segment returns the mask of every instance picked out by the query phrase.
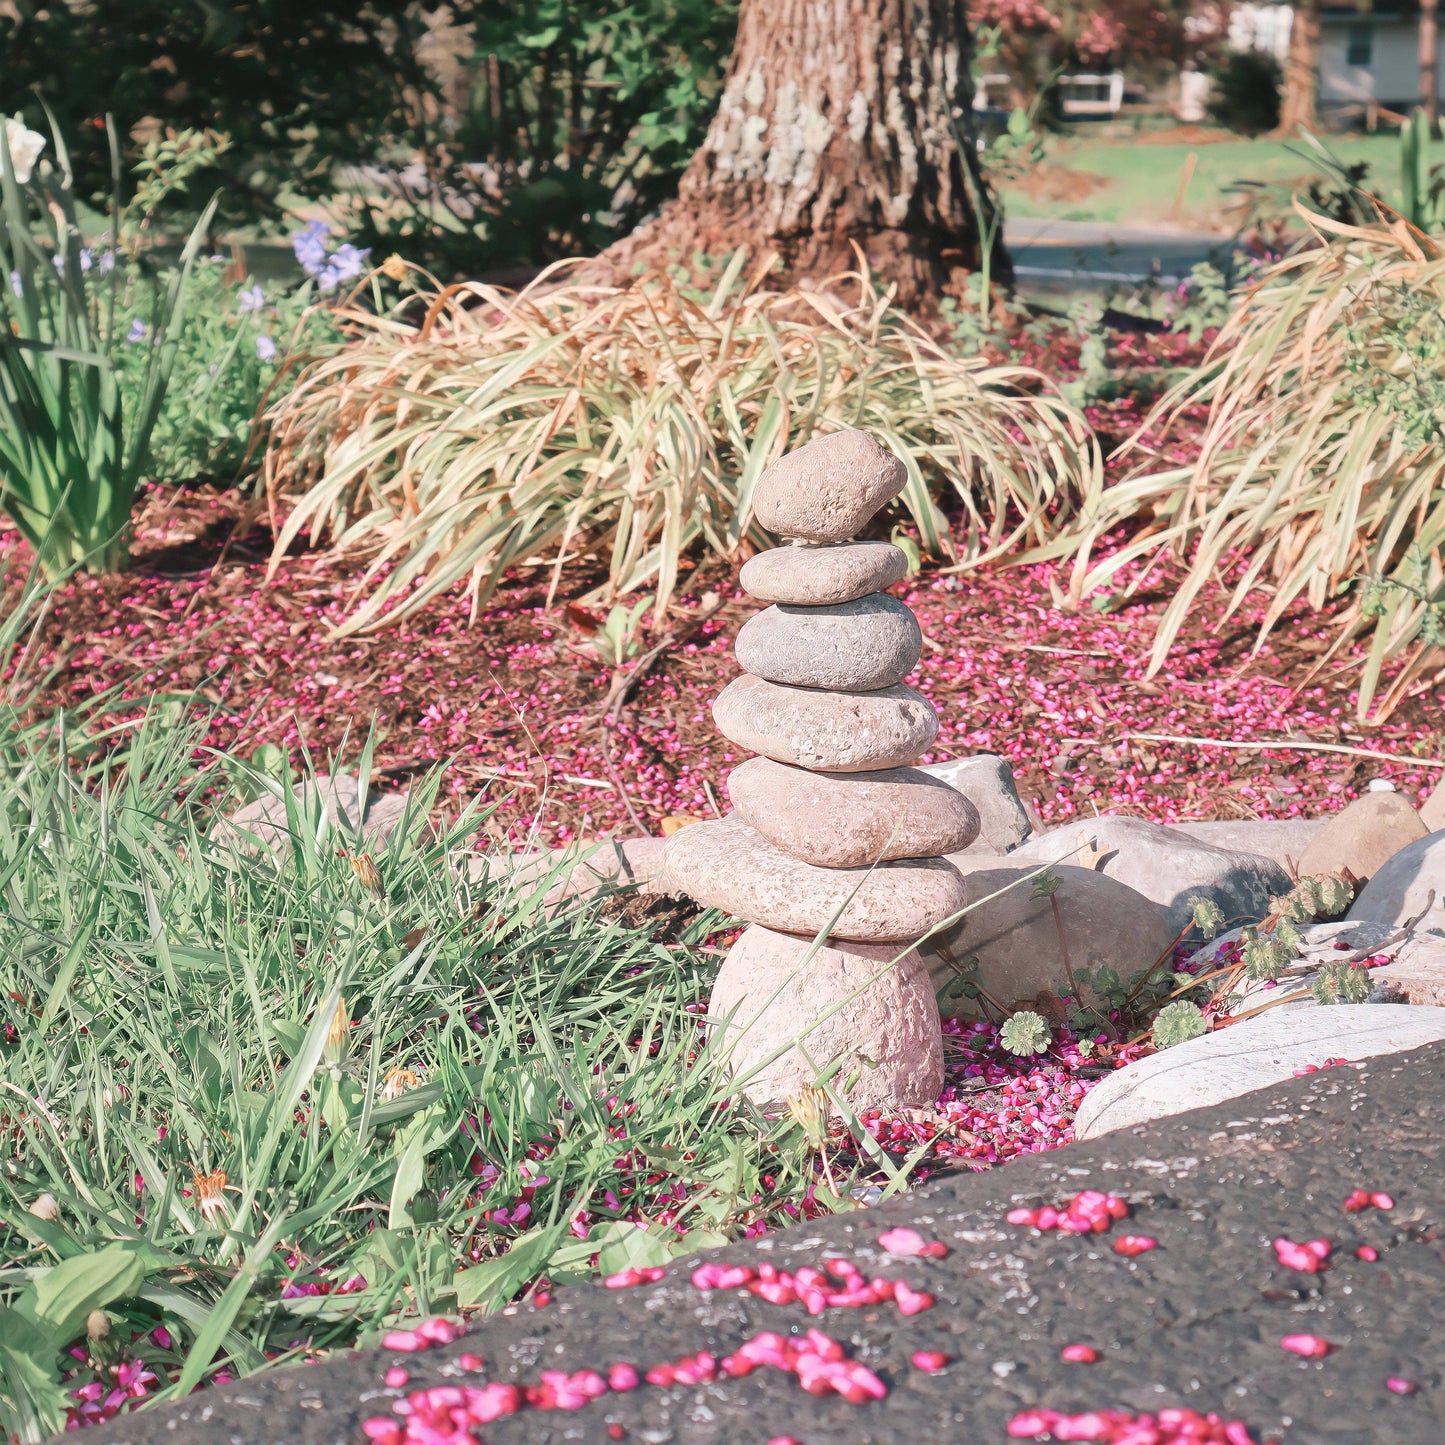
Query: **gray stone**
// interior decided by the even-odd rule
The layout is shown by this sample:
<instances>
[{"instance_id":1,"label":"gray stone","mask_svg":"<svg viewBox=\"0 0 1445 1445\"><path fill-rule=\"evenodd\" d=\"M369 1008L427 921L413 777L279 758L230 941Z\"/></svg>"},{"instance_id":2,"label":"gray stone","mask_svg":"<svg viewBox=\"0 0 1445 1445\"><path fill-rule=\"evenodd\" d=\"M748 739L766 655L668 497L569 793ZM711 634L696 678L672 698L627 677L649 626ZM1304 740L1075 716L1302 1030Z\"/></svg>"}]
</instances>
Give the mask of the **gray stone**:
<instances>
[{"instance_id":1,"label":"gray stone","mask_svg":"<svg viewBox=\"0 0 1445 1445\"><path fill-rule=\"evenodd\" d=\"M740 747L787 764L825 772L877 771L910 763L932 743L938 727L937 714L922 696L903 684L875 691L836 693L784 686L746 675L731 682L713 703L713 717L718 730Z\"/></svg>"},{"instance_id":2,"label":"gray stone","mask_svg":"<svg viewBox=\"0 0 1445 1445\"><path fill-rule=\"evenodd\" d=\"M1347 916L1350 921L1372 921L1399 927L1412 920L1417 929L1445 932L1445 829L1427 835L1406 846L1381 866L1357 897Z\"/></svg>"},{"instance_id":3,"label":"gray stone","mask_svg":"<svg viewBox=\"0 0 1445 1445\"><path fill-rule=\"evenodd\" d=\"M1223 912L1226 926L1262 920L1269 912L1271 896L1288 892L1293 883L1288 873L1271 859L1217 848L1164 827L1131 817L1114 816L1078 820L1033 837L1009 856L1012 864L1078 861L1082 842L1085 854L1091 839L1105 856L1097 862L1099 870L1163 906L1169 924L1176 932L1189 926L1192 915L1191 898L1211 899Z\"/></svg>"},{"instance_id":4,"label":"gray stone","mask_svg":"<svg viewBox=\"0 0 1445 1445\"><path fill-rule=\"evenodd\" d=\"M959 791L973 803L980 817L980 829L976 838L966 851L983 855L1006 854L1026 840L1032 831L1027 812L1019 795L1013 770L1003 758L993 754L977 755L922 765L920 769Z\"/></svg>"},{"instance_id":5,"label":"gray stone","mask_svg":"<svg viewBox=\"0 0 1445 1445\"><path fill-rule=\"evenodd\" d=\"M1069 970L1112 968L1124 982L1170 957L1175 937L1158 905L1118 881L1085 868L1060 864L1054 870L1060 881L1052 899L1033 895L1029 870L1015 866L969 872L963 878L970 909L957 924L920 946L944 1014L975 1017L981 1005L955 987L965 976L973 978L992 1002L1006 1010L1029 1008L1061 1022L1060 997L1073 992ZM1101 1002L1091 989L1081 986L1076 998L1087 1007Z\"/></svg>"},{"instance_id":6,"label":"gray stone","mask_svg":"<svg viewBox=\"0 0 1445 1445\"><path fill-rule=\"evenodd\" d=\"M1442 776L1426 799L1420 805L1419 810L1420 816L1429 832L1445 830L1445 776Z\"/></svg>"},{"instance_id":7,"label":"gray stone","mask_svg":"<svg viewBox=\"0 0 1445 1445\"><path fill-rule=\"evenodd\" d=\"M761 551L742 565L738 581L749 594L762 602L808 606L835 605L887 589L907 576L908 558L901 548L882 541L855 541L829 545L793 545Z\"/></svg>"},{"instance_id":8,"label":"gray stone","mask_svg":"<svg viewBox=\"0 0 1445 1445\"><path fill-rule=\"evenodd\" d=\"M354 833L360 827L364 847L383 849L402 820L408 806L406 793L384 794L370 790L363 809L358 775L321 773L311 780L292 785L303 819L325 819L327 826ZM251 852L259 848L277 855L284 852L290 839L285 799L277 782L274 792L266 793L239 808L231 817L218 820L212 828L212 840Z\"/></svg>"},{"instance_id":9,"label":"gray stone","mask_svg":"<svg viewBox=\"0 0 1445 1445\"><path fill-rule=\"evenodd\" d=\"M767 468L758 480L752 498L754 514L764 528L781 536L823 544L853 538L883 505L901 493L908 479L905 464L863 430L846 430L818 437L784 456Z\"/></svg>"},{"instance_id":10,"label":"gray stone","mask_svg":"<svg viewBox=\"0 0 1445 1445\"><path fill-rule=\"evenodd\" d=\"M654 881L659 891L680 895L772 929L811 936L828 927L831 938L862 941L915 941L964 905L964 881L953 867L939 858L883 863L872 869L820 869L782 851L733 814L722 821L693 824L667 839L661 871Z\"/></svg>"},{"instance_id":11,"label":"gray stone","mask_svg":"<svg viewBox=\"0 0 1445 1445\"><path fill-rule=\"evenodd\" d=\"M1429 833L1416 810L1399 793L1378 791L1365 794L1328 819L1299 857L1298 876L1341 875L1347 870L1358 880L1368 880L1402 848Z\"/></svg>"},{"instance_id":12,"label":"gray stone","mask_svg":"<svg viewBox=\"0 0 1445 1445\"><path fill-rule=\"evenodd\" d=\"M942 1037L929 979L915 949L853 943L820 947L808 958L813 941L753 926L733 944L718 974L709 1006L732 1070L747 1095L760 1105L780 1104L831 1073L830 1086L844 1094L853 1110L932 1107L943 1086Z\"/></svg>"},{"instance_id":13,"label":"gray stone","mask_svg":"<svg viewBox=\"0 0 1445 1445\"><path fill-rule=\"evenodd\" d=\"M967 846L979 830L978 812L964 795L918 769L901 768L862 773L814 773L756 756L733 769L727 780L728 793L739 817L784 851L816 866L832 868L867 867L878 861L939 856Z\"/></svg>"},{"instance_id":14,"label":"gray stone","mask_svg":"<svg viewBox=\"0 0 1445 1445\"><path fill-rule=\"evenodd\" d=\"M588 897L605 889L647 885L661 868L664 838L641 837L620 839L610 838L549 850L464 854L458 864L462 876L472 883L489 882L522 889L546 884L542 902L549 907L566 899Z\"/></svg>"},{"instance_id":15,"label":"gray stone","mask_svg":"<svg viewBox=\"0 0 1445 1445\"><path fill-rule=\"evenodd\" d=\"M839 691L873 691L898 684L916 668L922 651L922 635L915 616L902 602L882 592L833 606L803 607L772 605L748 620L740 630L734 647L738 663L747 673L784 685Z\"/></svg>"},{"instance_id":16,"label":"gray stone","mask_svg":"<svg viewBox=\"0 0 1445 1445\"><path fill-rule=\"evenodd\" d=\"M1325 825L1325 820L1317 818L1263 819L1245 819L1164 823L1170 830L1229 851L1253 854L1271 859L1295 876L1299 876L1298 861L1311 841Z\"/></svg>"},{"instance_id":17,"label":"gray stone","mask_svg":"<svg viewBox=\"0 0 1445 1445\"><path fill-rule=\"evenodd\" d=\"M1075 1139L1083 1141L1124 1128L1224 1102L1292 1078L1297 1071L1338 1057L1354 1062L1405 1051L1445 1039L1445 1010L1385 1004L1363 1004L1268 1011L1127 1065L1101 1081L1082 1103L1075 1120Z\"/></svg>"}]
</instances>

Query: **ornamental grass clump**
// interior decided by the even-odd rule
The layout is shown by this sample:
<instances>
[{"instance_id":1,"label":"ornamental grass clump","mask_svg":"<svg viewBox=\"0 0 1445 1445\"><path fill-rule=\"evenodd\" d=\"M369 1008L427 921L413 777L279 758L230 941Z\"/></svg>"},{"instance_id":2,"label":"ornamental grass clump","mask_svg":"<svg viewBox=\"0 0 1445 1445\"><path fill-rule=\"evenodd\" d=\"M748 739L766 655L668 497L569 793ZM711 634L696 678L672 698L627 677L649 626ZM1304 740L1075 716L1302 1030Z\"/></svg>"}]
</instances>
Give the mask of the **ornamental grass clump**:
<instances>
[{"instance_id":1,"label":"ornamental grass clump","mask_svg":"<svg viewBox=\"0 0 1445 1445\"><path fill-rule=\"evenodd\" d=\"M1320 612L1346 594L1333 653L1366 631L1373 634L1360 676L1359 715L1386 715L1445 646L1445 256L1438 241L1379 210L1379 222L1347 226L1299 207L1320 242L1269 267L1241 297L1201 365L1162 398L1129 446L1141 453L1145 431L1154 436L1207 408L1197 455L1189 464L1161 468L1151 440L1147 461L1102 495L1099 508L1048 554L1078 549L1071 591L1076 599L1107 582L1140 558L1171 551L1188 561L1187 575L1159 621L1149 673L1157 673L1204 589L1224 578L1232 589L1219 626L1254 596L1265 599L1257 647L1301 599ZM1094 550L1111 528L1142 519L1146 525L1128 544L1095 561ZM1147 585L1153 569L1139 569L1130 590ZM1382 690L1384 668L1401 664Z\"/></svg>"},{"instance_id":2,"label":"ornamental grass clump","mask_svg":"<svg viewBox=\"0 0 1445 1445\"><path fill-rule=\"evenodd\" d=\"M707 295L666 275L649 275L622 289L580 284L555 267L519 294L472 282L411 299L388 315L347 312L356 340L306 368L276 410L266 471L268 495L279 526L273 567L302 534L371 558L343 632L361 631L420 608L432 597L465 582L476 609L516 564L547 562L555 580L568 559L593 556L606 566L610 594L653 588L659 612L673 593L684 553L705 550L727 556L766 540L751 516L752 490L766 464L818 433L864 427L905 461L911 479L902 499L925 551L966 568L1000 556L1021 543L1041 544L1102 485L1097 445L1083 418L1037 371L954 356L898 311L865 273L839 277L813 290L762 290L767 263L747 275L740 251ZM965 514L961 549L940 504L946 496Z\"/></svg>"}]
</instances>

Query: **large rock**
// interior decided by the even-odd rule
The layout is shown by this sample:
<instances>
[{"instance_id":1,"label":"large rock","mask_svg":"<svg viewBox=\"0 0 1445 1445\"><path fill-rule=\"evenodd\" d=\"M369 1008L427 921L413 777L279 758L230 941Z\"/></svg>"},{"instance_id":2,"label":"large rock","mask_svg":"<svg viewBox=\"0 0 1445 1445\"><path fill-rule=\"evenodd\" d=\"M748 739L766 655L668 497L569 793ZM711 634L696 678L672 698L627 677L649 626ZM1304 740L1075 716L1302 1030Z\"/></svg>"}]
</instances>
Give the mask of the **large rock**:
<instances>
[{"instance_id":1,"label":"large rock","mask_svg":"<svg viewBox=\"0 0 1445 1445\"><path fill-rule=\"evenodd\" d=\"M742 748L788 764L825 772L873 771L907 764L928 748L937 732L938 718L928 701L904 684L869 692L831 693L806 688L788 687L746 675L731 682L713 703L713 718L720 732Z\"/></svg>"},{"instance_id":2,"label":"large rock","mask_svg":"<svg viewBox=\"0 0 1445 1445\"><path fill-rule=\"evenodd\" d=\"M771 606L745 622L734 644L737 661L747 673L784 685L840 691L871 691L894 686L916 668L922 651L922 634L914 614L902 602L882 592L841 604L817 607Z\"/></svg>"},{"instance_id":3,"label":"large rock","mask_svg":"<svg viewBox=\"0 0 1445 1445\"><path fill-rule=\"evenodd\" d=\"M1106 1077L1086 1098L1075 1119L1075 1138L1081 1141L1171 1115L1218 1104L1289 1079L1308 1066L1321 1066L1331 1059L1357 1061L1406 1051L1445 1039L1445 1010L1383 1003L1271 1010L1134 1062Z\"/></svg>"},{"instance_id":4,"label":"large rock","mask_svg":"<svg viewBox=\"0 0 1445 1445\"><path fill-rule=\"evenodd\" d=\"M831 1086L840 1092L856 1074L845 1095L854 1111L933 1106L944 1082L940 1023L927 974L915 949L853 943L821 947L808 959L812 941L754 926L747 929L731 948L717 976L709 1006L734 1074L748 1096L763 1105L781 1103L831 1073Z\"/></svg>"},{"instance_id":5,"label":"large rock","mask_svg":"<svg viewBox=\"0 0 1445 1445\"><path fill-rule=\"evenodd\" d=\"M1445 830L1445 776L1443 776L1420 806L1419 814L1429 832Z\"/></svg>"},{"instance_id":6,"label":"large rock","mask_svg":"<svg viewBox=\"0 0 1445 1445\"><path fill-rule=\"evenodd\" d=\"M1341 875L1346 869L1362 882L1374 876L1381 866L1407 845L1427 835L1428 830L1411 804L1397 792L1368 792L1329 819L1299 856L1298 876Z\"/></svg>"},{"instance_id":7,"label":"large rock","mask_svg":"<svg viewBox=\"0 0 1445 1445\"><path fill-rule=\"evenodd\" d=\"M1085 868L1060 864L1056 869L1058 922L1050 898L1034 896L1027 869L1008 867L966 873L964 883L970 909L958 923L920 946L944 1014L973 1016L981 1006L955 987L965 975L972 978L993 1002L1005 1009L1029 1008L1057 1018L1059 997L1072 993L1068 970L1112 968L1125 983L1141 972L1171 957L1175 936L1158 905L1120 882ZM1078 1001L1094 1007L1100 1000L1086 987ZM1069 961L1067 968L1058 930L1061 922Z\"/></svg>"},{"instance_id":8,"label":"large rock","mask_svg":"<svg viewBox=\"0 0 1445 1445\"><path fill-rule=\"evenodd\" d=\"M1193 898L1211 899L1223 912L1226 925L1259 921L1269 913L1271 896L1288 892L1293 883L1287 871L1271 859L1217 848L1173 830L1132 817L1100 817L1070 823L1031 838L1009 856L1016 865L1079 860L1091 839L1104 855L1098 869L1163 906L1169 925L1178 932L1190 925Z\"/></svg>"},{"instance_id":9,"label":"large rock","mask_svg":"<svg viewBox=\"0 0 1445 1445\"><path fill-rule=\"evenodd\" d=\"M383 849L405 815L408 804L406 793L384 794L371 790L363 805L358 775L319 773L313 779L292 785L303 820L324 817L328 826L355 832L359 827L365 847ZM228 818L218 820L212 828L212 840L247 850L263 849L274 854L284 853L290 838L285 800L277 783L275 789L244 805Z\"/></svg>"},{"instance_id":10,"label":"large rock","mask_svg":"<svg viewBox=\"0 0 1445 1445\"><path fill-rule=\"evenodd\" d=\"M976 838L965 851L985 855L1005 855L1028 838L1032 830L1027 812L1020 797L1012 768L1002 757L992 754L979 755L921 765L920 770L946 783L967 797L979 813L980 828Z\"/></svg>"},{"instance_id":11,"label":"large rock","mask_svg":"<svg viewBox=\"0 0 1445 1445\"><path fill-rule=\"evenodd\" d=\"M1291 818L1287 819L1232 819L1173 823L1162 825L1174 831L1229 851L1253 854L1271 859L1295 876L1300 876L1299 859L1314 838L1325 825L1326 820L1317 818Z\"/></svg>"},{"instance_id":12,"label":"large rock","mask_svg":"<svg viewBox=\"0 0 1445 1445\"><path fill-rule=\"evenodd\" d=\"M739 817L784 851L815 866L833 868L867 867L878 861L939 856L968 846L979 830L978 812L963 794L916 768L898 768L857 774L815 773L756 756L733 769L727 780L728 793Z\"/></svg>"},{"instance_id":13,"label":"large rock","mask_svg":"<svg viewBox=\"0 0 1445 1445\"><path fill-rule=\"evenodd\" d=\"M854 541L829 546L795 545L769 549L754 556L741 566L739 582L752 597L767 603L809 606L836 605L886 589L907 576L908 556L898 547L882 541Z\"/></svg>"},{"instance_id":14,"label":"large rock","mask_svg":"<svg viewBox=\"0 0 1445 1445\"><path fill-rule=\"evenodd\" d=\"M863 430L847 430L819 437L780 458L761 474L752 497L754 514L762 526L778 535L821 544L853 538L884 504L900 494L907 481L906 465Z\"/></svg>"},{"instance_id":15,"label":"large rock","mask_svg":"<svg viewBox=\"0 0 1445 1445\"><path fill-rule=\"evenodd\" d=\"M612 838L575 843L564 848L518 852L476 852L464 854L455 864L461 876L471 883L490 882L525 890L545 883L544 905L551 906L568 899L587 897L604 890L648 885L661 868L665 839L648 837Z\"/></svg>"},{"instance_id":16,"label":"large rock","mask_svg":"<svg viewBox=\"0 0 1445 1445\"><path fill-rule=\"evenodd\" d=\"M915 941L963 906L965 896L962 876L941 858L883 863L872 869L826 869L807 864L778 848L734 815L722 821L699 823L677 832L667 842L655 886L661 891L690 897L699 903L776 930L813 936L827 926L832 938L863 941Z\"/></svg>"},{"instance_id":17,"label":"large rock","mask_svg":"<svg viewBox=\"0 0 1445 1445\"><path fill-rule=\"evenodd\" d=\"M1357 897L1347 916L1350 921L1372 921L1399 927L1412 920L1417 929L1445 932L1445 829L1427 835L1406 846L1381 866Z\"/></svg>"}]
</instances>

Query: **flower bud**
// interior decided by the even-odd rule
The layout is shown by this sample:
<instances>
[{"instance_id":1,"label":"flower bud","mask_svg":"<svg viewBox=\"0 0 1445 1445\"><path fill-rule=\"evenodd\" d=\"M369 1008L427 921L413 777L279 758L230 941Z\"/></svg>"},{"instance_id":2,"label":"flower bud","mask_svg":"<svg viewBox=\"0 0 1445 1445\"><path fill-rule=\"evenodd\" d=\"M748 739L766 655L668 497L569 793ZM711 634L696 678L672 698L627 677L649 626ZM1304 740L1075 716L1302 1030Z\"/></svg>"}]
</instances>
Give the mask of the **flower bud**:
<instances>
[{"instance_id":1,"label":"flower bud","mask_svg":"<svg viewBox=\"0 0 1445 1445\"><path fill-rule=\"evenodd\" d=\"M86 1330L87 1338L94 1342L102 1341L109 1336L111 1329L111 1321L107 1311L98 1308L91 1311L88 1315L86 1321Z\"/></svg>"}]
</instances>

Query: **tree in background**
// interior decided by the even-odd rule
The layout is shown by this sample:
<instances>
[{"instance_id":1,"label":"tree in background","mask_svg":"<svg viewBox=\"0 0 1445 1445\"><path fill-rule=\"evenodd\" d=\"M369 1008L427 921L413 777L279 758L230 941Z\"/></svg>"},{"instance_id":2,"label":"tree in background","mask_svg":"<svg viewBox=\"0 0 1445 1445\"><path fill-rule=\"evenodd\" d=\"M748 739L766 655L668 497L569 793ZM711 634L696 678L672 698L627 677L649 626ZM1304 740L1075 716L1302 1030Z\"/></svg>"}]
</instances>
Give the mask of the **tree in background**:
<instances>
[{"instance_id":1,"label":"tree in background","mask_svg":"<svg viewBox=\"0 0 1445 1445\"><path fill-rule=\"evenodd\" d=\"M783 276L824 277L856 266L855 246L878 277L896 286L904 306L931 305L981 266L985 245L997 245L994 275L1005 265L993 224L992 205L980 174L972 128L971 31L963 0L742 0L737 37L716 114L679 184L678 196L657 218L603 256L615 271L732 252L739 246L781 258Z\"/></svg>"},{"instance_id":2,"label":"tree in background","mask_svg":"<svg viewBox=\"0 0 1445 1445\"><path fill-rule=\"evenodd\" d=\"M1296 0L1290 32L1289 47L1284 66L1278 130L1285 135L1295 135L1301 130L1316 132L1319 128L1316 101L1320 63L1321 26L1319 0Z\"/></svg>"}]
</instances>

